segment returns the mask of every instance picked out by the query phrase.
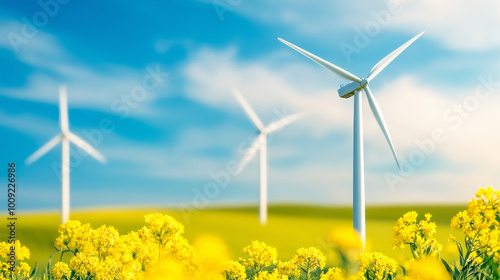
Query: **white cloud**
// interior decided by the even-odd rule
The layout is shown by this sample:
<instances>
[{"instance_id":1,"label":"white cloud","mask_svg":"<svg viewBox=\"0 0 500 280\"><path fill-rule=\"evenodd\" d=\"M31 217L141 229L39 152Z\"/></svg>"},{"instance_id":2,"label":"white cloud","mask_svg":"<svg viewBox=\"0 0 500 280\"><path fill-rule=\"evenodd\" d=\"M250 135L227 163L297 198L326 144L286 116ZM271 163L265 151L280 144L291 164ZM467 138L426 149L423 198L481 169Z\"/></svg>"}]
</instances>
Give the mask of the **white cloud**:
<instances>
[{"instance_id":1,"label":"white cloud","mask_svg":"<svg viewBox=\"0 0 500 280\"><path fill-rule=\"evenodd\" d=\"M409 30L413 32L418 32L422 30L428 30L427 34L437 41L448 48L466 51L480 51L496 49L500 46L500 36L491 36L500 26L500 13L498 1L492 0L488 0L476 2L472 2L465 0L450 0L440 1L425 0L421 1L405 1L403 5L404 11L394 17L393 21L390 26L396 29Z\"/></svg>"},{"instance_id":2,"label":"white cloud","mask_svg":"<svg viewBox=\"0 0 500 280\"><path fill-rule=\"evenodd\" d=\"M9 115L4 112L0 110L0 126L7 127L7 128L20 131L29 135L35 134L41 137L46 138L47 141L59 133L59 127L57 123L54 123L47 119L38 117L31 114Z\"/></svg>"},{"instance_id":3,"label":"white cloud","mask_svg":"<svg viewBox=\"0 0 500 280\"><path fill-rule=\"evenodd\" d=\"M334 35L340 38L342 33L351 32L354 38L355 32L355 27L363 31L368 25L375 24L382 29L403 31L414 35L424 30L428 31L426 35L448 48L463 51L475 51L494 50L500 46L500 37L493 34L500 28L500 4L494 0L472 2L465 0L451 0L437 1L429 0L417 1L413 0L359 1L316 1L313 5L309 2L280 0L282 1L259 1L245 2L235 7L233 12L268 25L279 25L287 28L288 32L295 32L306 38L317 37L321 36L326 40ZM382 13L388 15L388 20L374 15ZM395 4L396 9L389 9Z\"/></svg>"},{"instance_id":4,"label":"white cloud","mask_svg":"<svg viewBox=\"0 0 500 280\"><path fill-rule=\"evenodd\" d=\"M57 104L58 100L58 87L64 83L68 89L68 99L69 107L75 107L99 110L110 113L121 114L117 106L127 106L130 110L130 115L136 117L149 118L153 116L157 116L162 113L152 104L168 89L168 80L163 79L159 85L145 94L134 95L134 90L137 86L141 86L145 77L150 73L147 68L139 70L121 65L103 65L91 68L79 61L51 34L39 31L36 36L28 41L25 45L21 45L19 51L16 55L19 61L33 68L27 79L27 84L20 88L1 88L2 92L9 97L14 98ZM15 22L5 22L0 24L0 31L5 34L12 30L19 30L21 23ZM13 49L5 35L0 42L0 46L9 49ZM162 72L166 72L168 68L159 64L158 69ZM122 101L127 97L132 101ZM151 65L154 70L156 66Z\"/></svg>"}]
</instances>

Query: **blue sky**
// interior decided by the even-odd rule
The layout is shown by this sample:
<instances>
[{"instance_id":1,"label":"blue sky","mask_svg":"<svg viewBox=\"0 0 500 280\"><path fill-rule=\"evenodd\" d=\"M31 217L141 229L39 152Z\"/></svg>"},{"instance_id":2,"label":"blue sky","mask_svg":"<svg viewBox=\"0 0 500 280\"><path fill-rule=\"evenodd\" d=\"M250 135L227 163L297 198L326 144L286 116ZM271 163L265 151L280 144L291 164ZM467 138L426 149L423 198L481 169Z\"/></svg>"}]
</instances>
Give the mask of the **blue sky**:
<instances>
[{"instance_id":1,"label":"blue sky","mask_svg":"<svg viewBox=\"0 0 500 280\"><path fill-rule=\"evenodd\" d=\"M76 208L154 205L187 208L226 204L256 204L258 200L258 158L254 159L239 176L228 173L227 165L240 160L248 143L256 136L256 130L230 92L232 88L239 89L265 124L283 115L305 111L307 117L269 136L269 202L293 202L332 205L349 205L352 198L352 99L340 99L336 91L342 80L280 43L276 37L283 38L359 76L365 76L379 60L421 31L427 32L390 64L370 85L379 102L399 156L404 163L403 171L398 171L388 146L365 101L364 112L366 191L368 204L456 202L466 202L479 187L498 186L500 162L498 158L500 133L498 129L500 80L500 6L495 0L472 4L466 1L314 1L250 1L246 0L188 1L100 1L43 0L30 2L3 1L0 6L0 131L2 138L0 157L4 163L15 161L18 166L19 210L54 210L60 208L60 177L51 165L61 161L60 145L30 166L23 165L28 156L58 133L58 87L64 83L68 90L70 130L89 142L109 160L104 166L72 145L71 204ZM111 129L105 131L99 126L103 121L111 124ZM213 177L229 179L226 186ZM144 91L145 78L150 86ZM0 177L6 179L6 169Z\"/></svg>"}]
</instances>

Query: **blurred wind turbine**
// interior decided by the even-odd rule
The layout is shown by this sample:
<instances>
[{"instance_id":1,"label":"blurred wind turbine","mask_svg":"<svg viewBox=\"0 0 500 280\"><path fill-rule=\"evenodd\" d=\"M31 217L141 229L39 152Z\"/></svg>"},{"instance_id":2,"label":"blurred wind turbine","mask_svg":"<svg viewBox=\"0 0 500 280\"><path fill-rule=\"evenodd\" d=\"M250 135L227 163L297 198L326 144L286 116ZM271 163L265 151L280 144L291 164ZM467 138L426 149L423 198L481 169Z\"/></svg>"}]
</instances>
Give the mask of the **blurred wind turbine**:
<instances>
[{"instance_id":1,"label":"blurred wind turbine","mask_svg":"<svg viewBox=\"0 0 500 280\"><path fill-rule=\"evenodd\" d=\"M69 220L70 206L70 189L69 185L70 181L70 165L70 153L69 144L71 142L85 151L99 161L105 164L106 160L101 154L85 141L69 131L69 127L67 103L66 88L61 85L59 93L59 116L61 133L53 138L27 158L25 162L29 165L37 160L53 148L60 142L62 142L62 202L61 223L65 223Z\"/></svg>"},{"instance_id":2,"label":"blurred wind turbine","mask_svg":"<svg viewBox=\"0 0 500 280\"><path fill-rule=\"evenodd\" d=\"M258 149L260 152L260 193L259 216L260 224L265 225L267 221L267 135L280 129L293 122L298 120L304 116L304 113L299 113L288 116L273 122L266 127L263 124L249 104L238 91L233 90L234 95L250 119L259 131L259 135L251 145L247 152L242 159L236 171L237 175L255 155Z\"/></svg>"},{"instance_id":3,"label":"blurred wind turbine","mask_svg":"<svg viewBox=\"0 0 500 280\"><path fill-rule=\"evenodd\" d=\"M353 226L360 235L364 245L365 241L365 202L364 169L363 142L362 143L363 133L362 126L361 91L364 90L372 112L378 123L390 147L399 169L400 167L396 152L377 101L368 87L369 82L374 78L393 60L411 44L425 32L421 32L410 40L385 57L372 68L367 78L360 78L339 67L312 54L280 38L278 40L312 60L329 71L352 82L342 86L337 90L341 98L348 98L354 95L354 116L353 173Z\"/></svg>"}]
</instances>

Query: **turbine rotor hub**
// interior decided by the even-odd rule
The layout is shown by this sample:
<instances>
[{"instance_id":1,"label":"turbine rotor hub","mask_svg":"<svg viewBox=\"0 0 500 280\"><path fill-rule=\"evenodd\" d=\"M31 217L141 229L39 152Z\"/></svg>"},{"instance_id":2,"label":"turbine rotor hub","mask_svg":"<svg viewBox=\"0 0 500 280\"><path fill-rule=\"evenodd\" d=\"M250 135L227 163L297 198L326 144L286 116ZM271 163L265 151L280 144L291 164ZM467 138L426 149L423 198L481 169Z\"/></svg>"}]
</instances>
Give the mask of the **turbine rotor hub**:
<instances>
[{"instance_id":1,"label":"turbine rotor hub","mask_svg":"<svg viewBox=\"0 0 500 280\"><path fill-rule=\"evenodd\" d=\"M361 87L363 88L367 86L368 84L369 83L367 79L363 78L360 83Z\"/></svg>"}]
</instances>

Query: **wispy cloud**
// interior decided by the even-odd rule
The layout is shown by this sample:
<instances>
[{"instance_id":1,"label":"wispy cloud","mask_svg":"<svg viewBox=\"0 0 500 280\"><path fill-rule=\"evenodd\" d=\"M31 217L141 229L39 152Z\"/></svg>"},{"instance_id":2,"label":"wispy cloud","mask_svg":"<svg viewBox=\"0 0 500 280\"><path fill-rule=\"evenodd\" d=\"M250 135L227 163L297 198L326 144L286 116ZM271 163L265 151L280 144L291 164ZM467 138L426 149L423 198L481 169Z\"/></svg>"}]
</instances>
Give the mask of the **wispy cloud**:
<instances>
[{"instance_id":1,"label":"wispy cloud","mask_svg":"<svg viewBox=\"0 0 500 280\"><path fill-rule=\"evenodd\" d=\"M107 64L91 66L81 61L65 48L58 39L51 34L39 31L36 37L30 40L17 55L17 60L33 68L27 79L27 84L23 87L12 88L8 87L1 88L2 93L12 98L29 100L54 104L58 102L58 89L61 84L65 84L68 89L68 102L70 107L93 109L119 115L121 111L119 107L128 107L130 114L135 117L144 118L160 115L161 111L154 105L155 101L168 95L167 67L156 63L141 69L136 69L123 65L113 65ZM156 87L144 89L145 78L154 71L163 79ZM22 23L14 22L5 22L0 24L0 30L5 32ZM0 46L10 50L10 43L3 35ZM151 84L154 82L150 78L146 83Z\"/></svg>"}]
</instances>

